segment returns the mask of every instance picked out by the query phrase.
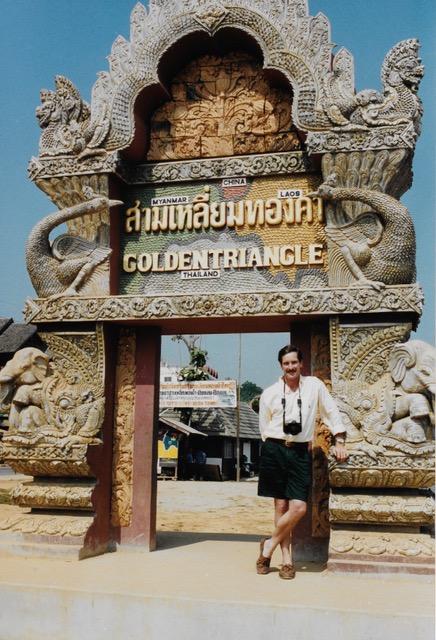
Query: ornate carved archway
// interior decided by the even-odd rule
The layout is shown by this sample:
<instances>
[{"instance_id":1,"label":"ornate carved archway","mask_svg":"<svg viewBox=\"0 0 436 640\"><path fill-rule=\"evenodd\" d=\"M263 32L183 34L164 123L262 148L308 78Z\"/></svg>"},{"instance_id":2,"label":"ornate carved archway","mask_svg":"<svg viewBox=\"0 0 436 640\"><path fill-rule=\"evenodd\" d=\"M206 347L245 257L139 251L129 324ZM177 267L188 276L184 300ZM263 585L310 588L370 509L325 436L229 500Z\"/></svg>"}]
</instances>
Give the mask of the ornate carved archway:
<instances>
[{"instance_id":1,"label":"ornate carved archway","mask_svg":"<svg viewBox=\"0 0 436 640\"><path fill-rule=\"evenodd\" d=\"M43 90L37 115L42 131L38 157L31 160L29 175L60 209L36 224L29 239L26 257L37 297L27 301L26 320L37 325L52 353L51 363L32 391L25 394L14 366L8 384L28 399L27 411L14 411L15 428L2 444L7 459L21 470L63 478L56 486L56 497L36 480L38 499L34 505L29 490L16 499L37 509L71 507L78 490L72 478L80 469L83 517L76 521L59 520L58 539L64 525L70 543L76 530L82 556L100 552L115 542L153 548L155 529L155 453L153 425L156 420L160 333L292 328L311 355L311 370L330 382L349 421L354 456L345 468L331 467L334 566L346 566L349 558L358 568L371 553L374 491L386 493L390 505L381 523L418 528L428 524L428 503L416 494L431 483L431 409L417 425L412 414L399 426L392 404L399 395L409 397L392 364L416 324L422 309L422 293L415 279L415 240L412 217L398 200L411 183L411 163L423 113L417 91L423 74L417 40L400 41L386 56L382 70L383 91L367 90L355 94L353 58L345 48L333 55L329 23L325 15L309 16L307 0L199 0L151 0L148 10L139 3L132 11L130 42L117 37L109 57L109 71L100 73L88 106L70 80L57 76L54 91ZM381 565L405 556L412 541L405 533L382 553ZM327 532L327 500L316 500L318 512L314 528ZM348 497L350 491L366 500L365 527ZM403 516L408 497L397 492L399 486L413 493L414 517ZM47 524L32 514L42 536L56 530L56 517ZM410 349L418 361L428 358L428 349L411 342ZM49 233L64 221L69 230L50 244ZM427 538L419 541L420 566L427 564ZM90 358L96 373L91 385L85 373ZM432 391L422 383L418 395L429 398ZM70 373L72 353L80 366ZM147 490L138 490L138 476Z\"/></svg>"}]
</instances>

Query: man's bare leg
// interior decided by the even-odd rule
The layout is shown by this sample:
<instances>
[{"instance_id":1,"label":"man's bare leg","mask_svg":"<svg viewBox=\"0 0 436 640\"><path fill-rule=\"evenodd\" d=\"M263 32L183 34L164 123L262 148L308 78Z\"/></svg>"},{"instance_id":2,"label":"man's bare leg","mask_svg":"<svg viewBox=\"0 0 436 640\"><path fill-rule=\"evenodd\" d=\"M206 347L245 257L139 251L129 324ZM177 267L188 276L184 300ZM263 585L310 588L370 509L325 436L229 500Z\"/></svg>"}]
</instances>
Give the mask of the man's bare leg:
<instances>
[{"instance_id":1,"label":"man's bare leg","mask_svg":"<svg viewBox=\"0 0 436 640\"><path fill-rule=\"evenodd\" d=\"M288 509L285 510L284 504L277 504L275 515L276 520L275 525L275 529L271 537L265 540L263 548L263 554L265 558L271 558L276 547L280 545L282 549L284 564L292 564L290 552L290 536L293 529L305 514L307 507L307 503L303 501L294 499L289 501ZM285 500L279 500L278 503L285 503Z\"/></svg>"},{"instance_id":2,"label":"man's bare leg","mask_svg":"<svg viewBox=\"0 0 436 640\"><path fill-rule=\"evenodd\" d=\"M289 509L289 500L285 499L274 499L274 506L275 510L274 517L274 522L276 528L279 521L282 516L286 514ZM292 564L290 548L291 544L291 534L289 533L281 540L280 545L282 553L283 564Z\"/></svg>"}]
</instances>

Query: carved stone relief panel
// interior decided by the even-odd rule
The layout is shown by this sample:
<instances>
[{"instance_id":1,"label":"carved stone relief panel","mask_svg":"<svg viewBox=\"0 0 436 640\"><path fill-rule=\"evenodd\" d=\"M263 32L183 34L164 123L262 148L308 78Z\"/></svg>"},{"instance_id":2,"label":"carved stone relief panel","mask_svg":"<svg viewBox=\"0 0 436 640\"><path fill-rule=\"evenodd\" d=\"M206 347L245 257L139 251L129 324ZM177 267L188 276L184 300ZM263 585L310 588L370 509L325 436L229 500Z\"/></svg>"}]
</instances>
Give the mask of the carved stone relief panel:
<instances>
[{"instance_id":1,"label":"carved stone relief panel","mask_svg":"<svg viewBox=\"0 0 436 640\"><path fill-rule=\"evenodd\" d=\"M332 522L340 523L383 524L409 526L419 526L432 525L434 518L434 501L428 495L404 495L392 493L386 495L363 493L364 492L343 494L333 492L330 498L330 518Z\"/></svg>"},{"instance_id":2,"label":"carved stone relief panel","mask_svg":"<svg viewBox=\"0 0 436 640\"><path fill-rule=\"evenodd\" d=\"M14 504L23 507L46 509L60 509L92 511L93 508L91 498L92 492L95 486L95 482L72 482L45 480L26 482L18 484L11 494Z\"/></svg>"},{"instance_id":3,"label":"carved stone relief panel","mask_svg":"<svg viewBox=\"0 0 436 640\"><path fill-rule=\"evenodd\" d=\"M341 570L363 572L410 573L428 575L434 575L434 541L427 535L414 531L402 531L393 529L388 532L349 530L337 530L333 527L330 539L328 569L333 570Z\"/></svg>"},{"instance_id":4,"label":"carved stone relief panel","mask_svg":"<svg viewBox=\"0 0 436 640\"><path fill-rule=\"evenodd\" d=\"M9 430L2 440L2 450L4 459L15 471L29 475L42 476L89 477L93 475L86 460L87 446L100 443L99 435L104 415L104 387L103 334L99 327L96 332L74 332L62 334L39 334L48 347L47 353L31 348L19 350L2 370L0 380L3 393L3 407L9 411Z\"/></svg>"},{"instance_id":5,"label":"carved stone relief panel","mask_svg":"<svg viewBox=\"0 0 436 640\"><path fill-rule=\"evenodd\" d=\"M334 382L341 380L359 380L370 384L376 382L388 370L388 355L393 345L399 342L403 342L409 338L412 330L411 323L390 324L386 323L381 324L344 324L335 319L331 324L333 356L332 363L332 374Z\"/></svg>"},{"instance_id":6,"label":"carved stone relief panel","mask_svg":"<svg viewBox=\"0 0 436 640\"><path fill-rule=\"evenodd\" d=\"M107 178L78 176L71 178L55 178L39 182L54 201L62 207L59 211L49 214L33 227L26 244L26 259L27 267L32 284L38 295L44 298L56 299L63 296L92 295L107 295L109 291L109 257L112 251L109 245L109 207L120 204L118 201L110 201L107 196ZM68 226L68 233L61 234L52 241L49 236L59 226L64 223ZM93 189L101 189L102 193Z\"/></svg>"},{"instance_id":7,"label":"carved stone relief panel","mask_svg":"<svg viewBox=\"0 0 436 640\"><path fill-rule=\"evenodd\" d=\"M136 382L135 384L136 364L136 335L134 330L121 329L119 339L117 354L116 385L115 398L112 482L111 521L112 526L128 526L131 520L132 500L133 443Z\"/></svg>"},{"instance_id":8,"label":"carved stone relief panel","mask_svg":"<svg viewBox=\"0 0 436 640\"><path fill-rule=\"evenodd\" d=\"M378 566L377 571L399 571L413 573L429 573L434 571L434 545L428 532L434 523L434 498L424 490L434 485L434 401L436 352L433 347L419 340L410 340L411 324L347 325L334 320L331 324L333 384L335 398L347 428L347 446L351 455L345 463L340 463L331 456L329 462L331 535L328 567L332 570L360 570L372 563Z\"/></svg>"},{"instance_id":9,"label":"carved stone relief panel","mask_svg":"<svg viewBox=\"0 0 436 640\"><path fill-rule=\"evenodd\" d=\"M434 423L435 351L432 346L418 340L405 342L411 329L410 325L343 325L335 323L333 327L334 354L333 373L335 395L349 433L349 444L354 450L367 453L375 457L388 451L420 456L434 454Z\"/></svg>"},{"instance_id":10,"label":"carved stone relief panel","mask_svg":"<svg viewBox=\"0 0 436 640\"><path fill-rule=\"evenodd\" d=\"M240 155L270 152L300 150L301 144L292 120L292 94L279 89L271 88L262 71L262 66L247 54L233 53L224 57L216 56L205 56L193 62L174 79L171 89L171 99L154 113L151 123L150 146L146 159L155 161L186 158L199 158Z\"/></svg>"}]
</instances>

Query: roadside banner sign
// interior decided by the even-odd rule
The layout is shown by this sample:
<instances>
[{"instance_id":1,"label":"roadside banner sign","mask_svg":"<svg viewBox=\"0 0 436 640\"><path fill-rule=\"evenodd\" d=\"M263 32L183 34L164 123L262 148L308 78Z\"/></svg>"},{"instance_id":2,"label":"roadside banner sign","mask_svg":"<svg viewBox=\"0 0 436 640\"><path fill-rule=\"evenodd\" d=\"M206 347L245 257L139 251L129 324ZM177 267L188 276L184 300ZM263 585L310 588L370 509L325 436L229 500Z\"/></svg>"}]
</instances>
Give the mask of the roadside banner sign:
<instances>
[{"instance_id":1,"label":"roadside banner sign","mask_svg":"<svg viewBox=\"0 0 436 640\"><path fill-rule=\"evenodd\" d=\"M212 407L227 408L235 408L237 405L237 389L235 380L225 380L221 381L213 380L205 381L193 381L187 382L165 383L160 383L160 408L208 408Z\"/></svg>"}]
</instances>

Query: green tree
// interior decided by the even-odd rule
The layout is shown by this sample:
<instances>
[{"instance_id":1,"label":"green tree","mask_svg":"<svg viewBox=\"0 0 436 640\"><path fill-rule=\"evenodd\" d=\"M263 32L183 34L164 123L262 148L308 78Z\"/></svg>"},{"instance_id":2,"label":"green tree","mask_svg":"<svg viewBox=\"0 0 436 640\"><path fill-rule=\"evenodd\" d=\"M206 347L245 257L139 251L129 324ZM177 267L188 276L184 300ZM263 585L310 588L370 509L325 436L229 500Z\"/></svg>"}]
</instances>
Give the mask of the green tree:
<instances>
[{"instance_id":1,"label":"green tree","mask_svg":"<svg viewBox=\"0 0 436 640\"><path fill-rule=\"evenodd\" d=\"M241 385L240 390L240 400L243 402L250 403L254 398L262 393L263 389L256 384L250 381L246 381Z\"/></svg>"},{"instance_id":2,"label":"green tree","mask_svg":"<svg viewBox=\"0 0 436 640\"><path fill-rule=\"evenodd\" d=\"M180 335L172 336L172 341L184 342L189 351L189 364L179 370L178 374L181 381L209 380L209 374L204 370L207 360L207 351L203 350L196 346L196 343L200 336L191 335L187 337Z\"/></svg>"},{"instance_id":3,"label":"green tree","mask_svg":"<svg viewBox=\"0 0 436 640\"><path fill-rule=\"evenodd\" d=\"M178 371L179 381L189 381L208 380L209 376L204 368L206 364L208 352L196 346L196 342L200 339L200 336L190 335L188 337L181 335L174 335L171 340L179 342L182 341L187 347L189 354L189 364ZM193 408L180 408L180 420L186 424L189 424L193 412Z\"/></svg>"}]
</instances>

